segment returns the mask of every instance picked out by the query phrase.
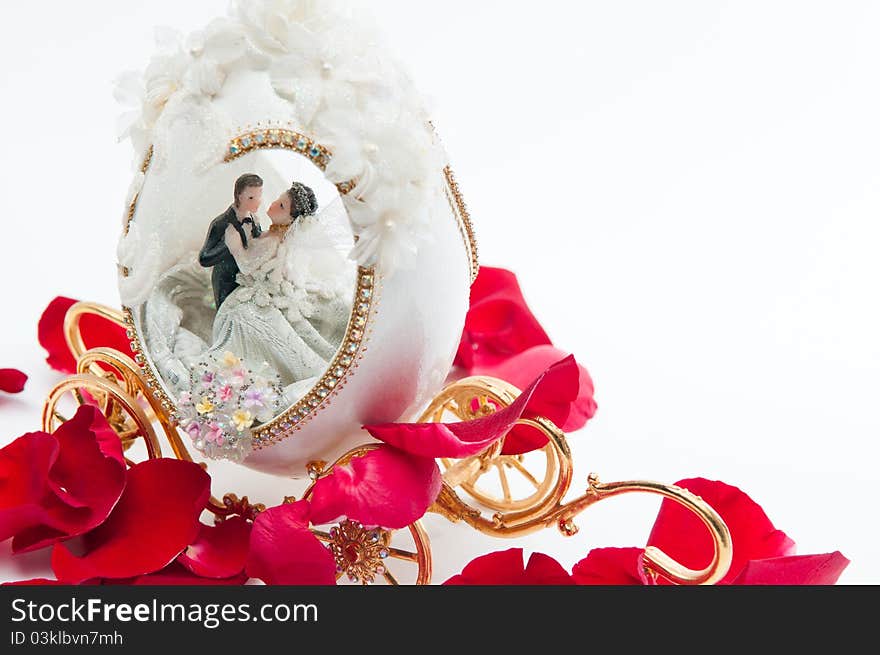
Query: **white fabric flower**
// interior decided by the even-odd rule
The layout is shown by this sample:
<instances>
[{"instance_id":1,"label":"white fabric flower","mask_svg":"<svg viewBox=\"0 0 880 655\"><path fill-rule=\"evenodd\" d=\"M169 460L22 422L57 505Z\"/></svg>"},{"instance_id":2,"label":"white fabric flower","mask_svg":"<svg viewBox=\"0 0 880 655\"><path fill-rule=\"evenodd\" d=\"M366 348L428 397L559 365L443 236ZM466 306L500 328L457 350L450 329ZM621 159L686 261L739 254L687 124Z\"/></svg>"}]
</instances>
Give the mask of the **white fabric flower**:
<instances>
[{"instance_id":1,"label":"white fabric flower","mask_svg":"<svg viewBox=\"0 0 880 655\"><path fill-rule=\"evenodd\" d=\"M172 96L182 90L195 99L214 96L219 93L226 79L228 69L246 54L248 45L243 26L228 19L217 19L202 30L191 35L185 40L179 32L165 28L156 29L156 40L158 51L143 73L125 73L118 78L114 92L117 101L129 109L119 118L118 135L120 140L130 137L137 151L141 155L148 147L152 131Z\"/></svg>"},{"instance_id":2,"label":"white fabric flower","mask_svg":"<svg viewBox=\"0 0 880 655\"><path fill-rule=\"evenodd\" d=\"M327 129L326 141L334 154L325 171L328 178L335 183L342 183L357 179L357 185L352 193L358 197L364 197L380 184L403 185L408 183L420 185L443 169L445 160L442 150L435 144L427 123L419 121L412 113L398 113L389 120L378 120L371 116L347 117L339 113L329 114L323 119L326 125L332 124L337 127Z\"/></svg>"},{"instance_id":3,"label":"white fabric flower","mask_svg":"<svg viewBox=\"0 0 880 655\"><path fill-rule=\"evenodd\" d=\"M377 191L369 201L346 196L346 206L358 240L350 256L362 266L367 267L377 265L385 272L401 269L412 269L415 265L419 246L425 237L429 216L430 198L426 198L424 190L413 186L395 187L388 185Z\"/></svg>"},{"instance_id":4,"label":"white fabric flower","mask_svg":"<svg viewBox=\"0 0 880 655\"><path fill-rule=\"evenodd\" d=\"M358 105L358 87L379 84L381 80L377 66L371 65L373 59L363 43L341 29L335 29L322 33L315 33L298 24L291 24L288 28L287 53L276 58L270 66L270 77L276 93L294 104L299 119L305 128L310 126L322 104L333 107Z\"/></svg>"},{"instance_id":5,"label":"white fabric flower","mask_svg":"<svg viewBox=\"0 0 880 655\"><path fill-rule=\"evenodd\" d=\"M195 59L188 69L183 80L186 91L196 97L213 97L219 93L226 79L226 74L221 65L214 61L206 58Z\"/></svg>"},{"instance_id":6,"label":"white fabric flower","mask_svg":"<svg viewBox=\"0 0 880 655\"><path fill-rule=\"evenodd\" d=\"M331 26L337 17L334 3L327 0L234 0L229 13L241 23L248 37L255 47L268 55L276 55L288 52L290 26L297 25L305 26L313 31L318 32Z\"/></svg>"},{"instance_id":7,"label":"white fabric flower","mask_svg":"<svg viewBox=\"0 0 880 655\"><path fill-rule=\"evenodd\" d=\"M126 109L117 121L117 135L120 141L131 136L132 131L142 119L143 115L142 105L145 97L143 74L138 71L128 71L119 75L114 82L113 94L116 101Z\"/></svg>"},{"instance_id":8,"label":"white fabric flower","mask_svg":"<svg viewBox=\"0 0 880 655\"><path fill-rule=\"evenodd\" d=\"M182 87L183 78L187 69L189 58L182 48L182 35L176 31L165 28L159 28L156 32L156 41L160 51L153 57L144 74L144 121L149 128L154 125L171 96Z\"/></svg>"},{"instance_id":9,"label":"white fabric flower","mask_svg":"<svg viewBox=\"0 0 880 655\"><path fill-rule=\"evenodd\" d=\"M205 58L225 67L237 61L247 52L247 39L243 26L226 18L218 18L213 21L203 30L191 34L186 41L186 50L193 58Z\"/></svg>"},{"instance_id":10,"label":"white fabric flower","mask_svg":"<svg viewBox=\"0 0 880 655\"><path fill-rule=\"evenodd\" d=\"M219 93L227 77L228 67L244 56L247 50L247 42L243 27L227 19L221 18L213 21L203 30L193 33L186 39L185 50L191 59L184 76L184 84L187 91L195 97L213 97Z\"/></svg>"},{"instance_id":11,"label":"white fabric flower","mask_svg":"<svg viewBox=\"0 0 880 655\"><path fill-rule=\"evenodd\" d=\"M114 86L114 95L117 101L127 109L119 118L117 130L120 141L130 137L135 150L135 161L138 166L150 144L150 136L154 126L170 98L181 86L186 69L187 57L180 46L181 38L179 34L171 30L159 28L156 32L156 40L158 51L144 72L127 72L118 77Z\"/></svg>"},{"instance_id":12,"label":"white fabric flower","mask_svg":"<svg viewBox=\"0 0 880 655\"><path fill-rule=\"evenodd\" d=\"M429 126L413 111L406 110L398 113L392 122L371 121L368 116L346 123L328 113L322 120L339 126L328 139L333 155L325 173L332 182L358 181L356 186L346 198L346 204L358 241L351 255L364 267L380 263L389 272L398 266L411 267L429 221L429 212L439 192L445 160L444 152L435 142Z\"/></svg>"}]
</instances>

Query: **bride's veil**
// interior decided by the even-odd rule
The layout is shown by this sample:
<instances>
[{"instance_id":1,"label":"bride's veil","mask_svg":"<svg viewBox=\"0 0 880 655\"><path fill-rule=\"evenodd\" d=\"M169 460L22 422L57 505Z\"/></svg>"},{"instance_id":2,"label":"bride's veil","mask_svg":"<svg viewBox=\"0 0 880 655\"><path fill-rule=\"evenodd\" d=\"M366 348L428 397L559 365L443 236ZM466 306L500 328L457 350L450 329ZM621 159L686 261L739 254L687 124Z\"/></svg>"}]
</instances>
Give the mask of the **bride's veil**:
<instances>
[{"instance_id":1,"label":"bride's veil","mask_svg":"<svg viewBox=\"0 0 880 655\"><path fill-rule=\"evenodd\" d=\"M354 239L347 212L341 197L337 196L314 216L302 218L295 222L285 240L287 249L285 276L296 285L328 297L351 296L356 282L356 264L348 257L354 245Z\"/></svg>"}]
</instances>

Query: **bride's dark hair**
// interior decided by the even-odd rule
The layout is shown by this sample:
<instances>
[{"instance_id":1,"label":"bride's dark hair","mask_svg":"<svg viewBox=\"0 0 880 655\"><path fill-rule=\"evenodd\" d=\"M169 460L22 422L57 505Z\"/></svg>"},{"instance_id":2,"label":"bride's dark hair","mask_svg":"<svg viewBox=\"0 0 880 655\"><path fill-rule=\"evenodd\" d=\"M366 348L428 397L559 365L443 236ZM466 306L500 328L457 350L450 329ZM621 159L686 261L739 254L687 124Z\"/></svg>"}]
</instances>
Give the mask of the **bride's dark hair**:
<instances>
[{"instance_id":1,"label":"bride's dark hair","mask_svg":"<svg viewBox=\"0 0 880 655\"><path fill-rule=\"evenodd\" d=\"M294 220L304 216L311 216L316 214L318 210L318 203L315 194L311 188L299 182L294 182L291 187L287 192L291 200L290 216Z\"/></svg>"}]
</instances>

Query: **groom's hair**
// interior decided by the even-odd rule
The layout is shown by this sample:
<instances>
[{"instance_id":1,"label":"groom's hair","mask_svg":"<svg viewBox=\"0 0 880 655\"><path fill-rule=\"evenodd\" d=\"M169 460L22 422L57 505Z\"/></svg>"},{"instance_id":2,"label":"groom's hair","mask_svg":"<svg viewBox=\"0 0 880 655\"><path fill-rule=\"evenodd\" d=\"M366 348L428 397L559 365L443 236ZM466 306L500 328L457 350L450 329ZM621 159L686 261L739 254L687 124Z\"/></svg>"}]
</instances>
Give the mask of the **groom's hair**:
<instances>
[{"instance_id":1,"label":"groom's hair","mask_svg":"<svg viewBox=\"0 0 880 655\"><path fill-rule=\"evenodd\" d=\"M234 201L235 207L240 207L240 196L247 188L256 187L262 187L264 183L263 179L259 176L254 174L244 174L236 181L234 191Z\"/></svg>"}]
</instances>

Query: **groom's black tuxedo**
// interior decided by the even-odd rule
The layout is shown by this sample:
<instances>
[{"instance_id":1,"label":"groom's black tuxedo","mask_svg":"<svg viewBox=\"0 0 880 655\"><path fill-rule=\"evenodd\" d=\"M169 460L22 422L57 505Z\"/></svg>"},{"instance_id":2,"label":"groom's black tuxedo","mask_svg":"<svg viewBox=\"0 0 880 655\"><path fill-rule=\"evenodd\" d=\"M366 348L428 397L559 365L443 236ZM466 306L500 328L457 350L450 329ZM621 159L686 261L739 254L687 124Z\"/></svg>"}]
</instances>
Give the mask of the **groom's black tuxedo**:
<instances>
[{"instance_id":1,"label":"groom's black tuxedo","mask_svg":"<svg viewBox=\"0 0 880 655\"><path fill-rule=\"evenodd\" d=\"M204 245L199 256L200 265L206 268L213 267L212 282L216 306L218 310L230 294L239 286L236 279L240 269L225 243L225 236L227 228L231 225L239 232L245 250L248 246L248 233L245 228L250 227L250 237L259 238L262 232L260 225L250 218L240 221L234 207L230 207L227 211L212 222Z\"/></svg>"}]
</instances>

